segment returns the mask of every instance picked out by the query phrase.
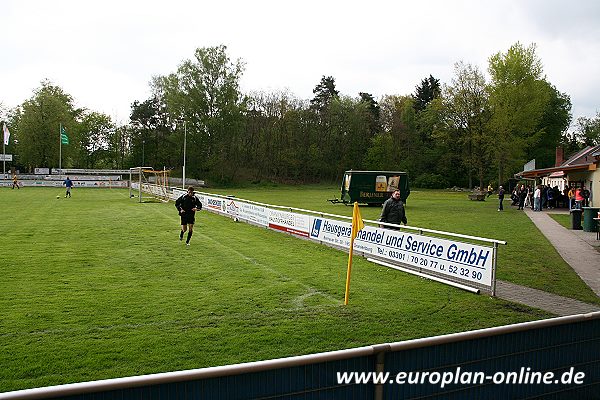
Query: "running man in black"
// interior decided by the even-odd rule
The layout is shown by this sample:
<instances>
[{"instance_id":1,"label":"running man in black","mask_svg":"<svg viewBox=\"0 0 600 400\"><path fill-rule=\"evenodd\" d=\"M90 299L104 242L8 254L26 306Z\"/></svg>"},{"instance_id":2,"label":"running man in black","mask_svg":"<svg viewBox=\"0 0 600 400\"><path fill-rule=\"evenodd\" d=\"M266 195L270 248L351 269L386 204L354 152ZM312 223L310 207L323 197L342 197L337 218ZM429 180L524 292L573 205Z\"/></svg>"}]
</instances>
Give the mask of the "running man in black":
<instances>
[{"instance_id":1,"label":"running man in black","mask_svg":"<svg viewBox=\"0 0 600 400\"><path fill-rule=\"evenodd\" d=\"M202 204L198 198L194 194L194 188L190 186L187 191L187 193L181 196L176 200L175 205L181 217L181 225L180 240L183 240L184 233L189 229L186 241L186 245L189 246L193 232L193 228L195 221L195 212L201 210Z\"/></svg>"}]
</instances>

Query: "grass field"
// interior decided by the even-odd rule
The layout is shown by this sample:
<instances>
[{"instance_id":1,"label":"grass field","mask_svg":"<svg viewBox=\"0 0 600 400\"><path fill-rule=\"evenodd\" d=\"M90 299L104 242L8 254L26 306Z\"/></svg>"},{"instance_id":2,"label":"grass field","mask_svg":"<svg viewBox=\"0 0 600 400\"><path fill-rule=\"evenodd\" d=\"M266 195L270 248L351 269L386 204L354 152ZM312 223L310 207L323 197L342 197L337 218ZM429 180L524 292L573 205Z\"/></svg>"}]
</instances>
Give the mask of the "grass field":
<instances>
[{"instance_id":1,"label":"grass field","mask_svg":"<svg viewBox=\"0 0 600 400\"><path fill-rule=\"evenodd\" d=\"M56 199L59 189L26 188L19 190L0 189L2 248L0 291L0 365L0 391L211 366L289 356L442 334L543 318L549 314L486 296L480 296L355 259L350 305L343 306L346 253L204 212L200 213L190 249L178 241L179 219L173 204L154 203L138 204L125 190L75 189L71 199ZM465 196L432 191L413 193L408 203L409 224L507 240L510 244L500 251L499 277L563 293L591 301L583 286L524 215L516 212L496 213L494 204L464 201ZM305 186L230 190L226 193L267 202L349 215L351 208L325 202L337 192L333 187ZM379 209L364 207L363 218L375 218Z\"/></svg>"},{"instance_id":2,"label":"grass field","mask_svg":"<svg viewBox=\"0 0 600 400\"><path fill-rule=\"evenodd\" d=\"M465 192L456 192L425 190L413 190L408 200L406 209L409 225L438 230L507 241L508 245L499 247L497 278L591 303L600 304L600 299L578 276L525 214L509 206L510 200L504 202L505 211L497 212L497 198L491 195L485 202L469 201ZM220 190L208 190L213 193L226 194L273 204L281 204L347 216L351 216L353 208L339 204L331 204L325 200L339 196L339 187L316 185L296 187L288 186L272 188L248 188ZM380 207L361 207L362 218L375 220L380 216Z\"/></svg>"},{"instance_id":3,"label":"grass field","mask_svg":"<svg viewBox=\"0 0 600 400\"><path fill-rule=\"evenodd\" d=\"M563 226L568 229L571 229L571 222L570 215L564 214L549 214L554 220Z\"/></svg>"}]
</instances>

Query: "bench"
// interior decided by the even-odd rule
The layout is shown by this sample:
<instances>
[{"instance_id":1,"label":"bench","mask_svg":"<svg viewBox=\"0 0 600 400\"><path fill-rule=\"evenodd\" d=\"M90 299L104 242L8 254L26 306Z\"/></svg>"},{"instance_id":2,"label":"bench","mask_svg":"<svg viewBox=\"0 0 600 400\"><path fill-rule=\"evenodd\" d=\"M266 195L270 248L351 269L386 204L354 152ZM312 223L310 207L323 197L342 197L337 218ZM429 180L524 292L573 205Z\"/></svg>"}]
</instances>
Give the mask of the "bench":
<instances>
[{"instance_id":1,"label":"bench","mask_svg":"<svg viewBox=\"0 0 600 400\"><path fill-rule=\"evenodd\" d=\"M473 193L468 195L469 200L484 201L485 201L487 193Z\"/></svg>"}]
</instances>

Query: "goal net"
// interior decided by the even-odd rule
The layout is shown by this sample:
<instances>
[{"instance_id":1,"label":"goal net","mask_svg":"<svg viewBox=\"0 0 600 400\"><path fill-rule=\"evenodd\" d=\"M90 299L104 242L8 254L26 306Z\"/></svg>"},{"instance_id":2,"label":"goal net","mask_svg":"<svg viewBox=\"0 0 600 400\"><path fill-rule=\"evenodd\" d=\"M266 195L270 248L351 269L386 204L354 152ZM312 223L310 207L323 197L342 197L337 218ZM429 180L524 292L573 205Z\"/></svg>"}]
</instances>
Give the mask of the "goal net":
<instances>
[{"instance_id":1,"label":"goal net","mask_svg":"<svg viewBox=\"0 0 600 400\"><path fill-rule=\"evenodd\" d=\"M146 202L159 201L168 202L171 197L168 177L170 171L165 169L161 170L155 170L151 167L134 167L130 169L130 197L135 197L134 192L136 190L140 202Z\"/></svg>"}]
</instances>

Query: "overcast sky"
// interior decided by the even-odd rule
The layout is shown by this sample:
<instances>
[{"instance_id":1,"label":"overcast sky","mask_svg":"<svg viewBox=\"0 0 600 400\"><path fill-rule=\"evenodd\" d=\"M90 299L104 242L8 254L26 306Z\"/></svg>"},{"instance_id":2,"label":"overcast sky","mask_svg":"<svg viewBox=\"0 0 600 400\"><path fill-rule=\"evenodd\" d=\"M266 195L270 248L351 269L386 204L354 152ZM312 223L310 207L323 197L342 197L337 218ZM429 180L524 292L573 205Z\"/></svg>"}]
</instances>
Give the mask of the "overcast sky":
<instances>
[{"instance_id":1,"label":"overcast sky","mask_svg":"<svg viewBox=\"0 0 600 400\"><path fill-rule=\"evenodd\" d=\"M432 75L443 83L450 83L456 61L474 64L487 73L487 60L494 53L507 51L517 40L526 46L535 43L548 81L571 97L574 120L580 116L594 117L600 108L600 0L551 0L463 1L439 0L414 2L373 0L233 1L146 0L142 1L112 0L95 1L2 0L0 10L0 101L6 107L14 107L29 98L43 79L47 79L73 96L77 106L105 113L121 122L128 122L131 102L149 98L149 82L153 76L173 73L183 60L192 58L196 48L226 45L231 59L241 59L247 64L241 82L244 92L288 90L301 99L312 99L312 90L323 76L333 76L340 94L356 97L359 92L369 92L377 99L386 94L410 95L423 78Z\"/></svg>"}]
</instances>

